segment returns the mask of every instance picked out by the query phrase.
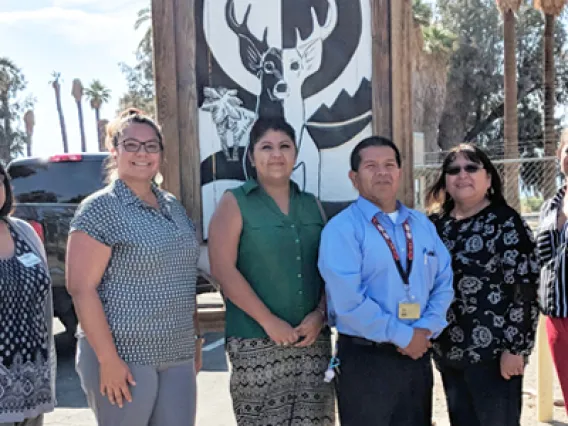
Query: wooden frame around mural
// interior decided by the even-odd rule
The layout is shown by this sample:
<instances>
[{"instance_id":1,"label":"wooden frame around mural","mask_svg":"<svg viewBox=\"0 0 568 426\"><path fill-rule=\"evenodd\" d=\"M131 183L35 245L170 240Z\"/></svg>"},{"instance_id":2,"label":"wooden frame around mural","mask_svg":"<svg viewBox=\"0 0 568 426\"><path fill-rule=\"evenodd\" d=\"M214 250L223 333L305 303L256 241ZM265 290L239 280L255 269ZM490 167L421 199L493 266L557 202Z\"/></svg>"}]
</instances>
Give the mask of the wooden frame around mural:
<instances>
[{"instance_id":1,"label":"wooden frame around mural","mask_svg":"<svg viewBox=\"0 0 568 426\"><path fill-rule=\"evenodd\" d=\"M194 0L152 0L152 14L157 117L163 129L166 146L163 171L165 188L181 200L199 231L202 221L198 127L197 115L198 111L195 67L196 55ZM404 175L400 193L401 200L408 206L414 205L413 174L412 117L410 40L412 20L411 0L368 0L372 2L373 108L373 133L391 138L400 148L404 165ZM189 162L182 162L180 158L188 158Z\"/></svg>"}]
</instances>

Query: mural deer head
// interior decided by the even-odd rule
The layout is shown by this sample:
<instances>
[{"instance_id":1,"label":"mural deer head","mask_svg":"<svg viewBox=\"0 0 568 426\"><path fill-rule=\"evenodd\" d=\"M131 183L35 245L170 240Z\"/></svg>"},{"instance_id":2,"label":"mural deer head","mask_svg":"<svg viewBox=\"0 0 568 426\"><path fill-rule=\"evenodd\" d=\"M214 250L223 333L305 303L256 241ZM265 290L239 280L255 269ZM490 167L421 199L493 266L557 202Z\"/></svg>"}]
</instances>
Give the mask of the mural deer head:
<instances>
[{"instance_id":1,"label":"mural deer head","mask_svg":"<svg viewBox=\"0 0 568 426\"><path fill-rule=\"evenodd\" d=\"M288 89L286 83L283 78L282 59L282 53L280 49L268 46L267 39L268 28L264 30L262 41L253 35L248 27L248 20L251 8L251 4L247 8L242 23L238 23L236 18L235 11L234 0L229 0L225 7L226 20L230 29L239 37L240 53L241 59L245 68L252 74L259 78L261 85L261 91L258 99L257 108L257 114L260 116L277 115L283 115L283 109L281 93L286 93Z\"/></svg>"}]
</instances>

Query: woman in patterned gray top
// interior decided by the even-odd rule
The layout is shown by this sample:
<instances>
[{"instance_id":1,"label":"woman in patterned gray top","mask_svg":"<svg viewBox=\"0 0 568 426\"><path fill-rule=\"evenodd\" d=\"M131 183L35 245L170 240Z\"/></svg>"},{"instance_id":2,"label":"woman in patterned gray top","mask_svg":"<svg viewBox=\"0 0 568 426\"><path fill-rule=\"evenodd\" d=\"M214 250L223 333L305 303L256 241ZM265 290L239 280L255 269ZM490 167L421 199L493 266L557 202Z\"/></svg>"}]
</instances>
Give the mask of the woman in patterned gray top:
<instances>
[{"instance_id":1,"label":"woman in patterned gray top","mask_svg":"<svg viewBox=\"0 0 568 426\"><path fill-rule=\"evenodd\" d=\"M538 313L536 294L539 272L532 233L518 213L507 205L502 193L502 186L498 172L485 153L475 146L464 144L453 149L444 160L440 177L429 193L428 201L438 233L452 256L455 297L447 313L448 326L433 344L435 362L441 372L447 400L451 424L455 426L477 426L486 425L519 426L522 406L522 379L527 358L533 349Z\"/></svg>"},{"instance_id":2,"label":"woman in patterned gray top","mask_svg":"<svg viewBox=\"0 0 568 426\"><path fill-rule=\"evenodd\" d=\"M194 227L181 204L170 194L162 190L154 183L162 158L163 147L161 130L151 119L136 110L128 110L108 126L106 144L116 165L107 187L85 199L79 207L71 224L67 255L67 285L79 317L77 368L83 388L100 426L193 425L195 420L195 375L201 367L201 341L195 341L197 323L195 289L199 248Z\"/></svg>"}]
</instances>

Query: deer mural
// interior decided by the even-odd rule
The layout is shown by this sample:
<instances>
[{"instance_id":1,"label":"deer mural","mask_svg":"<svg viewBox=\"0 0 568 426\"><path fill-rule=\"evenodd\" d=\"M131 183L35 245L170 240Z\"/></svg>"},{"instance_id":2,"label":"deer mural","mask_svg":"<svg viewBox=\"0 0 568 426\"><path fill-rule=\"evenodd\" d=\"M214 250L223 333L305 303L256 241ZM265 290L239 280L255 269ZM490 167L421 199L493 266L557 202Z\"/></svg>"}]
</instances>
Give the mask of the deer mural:
<instances>
[{"instance_id":1,"label":"deer mural","mask_svg":"<svg viewBox=\"0 0 568 426\"><path fill-rule=\"evenodd\" d=\"M305 128L307 119L302 91L304 81L320 69L323 51L323 43L333 31L337 23L337 7L336 0L328 0L328 8L326 20L323 26L319 24L315 8L311 8L313 31L306 39L301 38L300 31L296 29L297 46L293 48L281 49L269 46L267 42L268 28L264 30L262 41L252 34L247 23L252 5L248 6L242 22L238 24L235 13L234 0L228 0L226 7L226 19L229 27L239 38L241 60L248 71L259 78L261 85L261 90L258 96L256 110L257 116L270 115L283 115L295 130L298 146L298 155L294 175L301 188L319 195L319 185L320 154L316 145Z\"/></svg>"}]
</instances>

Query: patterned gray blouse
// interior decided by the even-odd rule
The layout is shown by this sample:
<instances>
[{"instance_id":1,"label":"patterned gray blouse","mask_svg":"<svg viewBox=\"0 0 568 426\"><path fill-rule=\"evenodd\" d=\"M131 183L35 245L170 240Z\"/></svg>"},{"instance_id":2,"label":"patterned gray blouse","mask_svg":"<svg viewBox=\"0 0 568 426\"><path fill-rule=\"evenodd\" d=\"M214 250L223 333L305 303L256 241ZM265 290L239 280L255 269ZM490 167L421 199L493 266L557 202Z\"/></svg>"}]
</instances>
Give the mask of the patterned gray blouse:
<instances>
[{"instance_id":1,"label":"patterned gray blouse","mask_svg":"<svg viewBox=\"0 0 568 426\"><path fill-rule=\"evenodd\" d=\"M71 224L70 232L83 231L98 241L112 248L112 254L98 289L99 295L120 357L128 363L158 366L192 359L194 355L194 327L195 293L199 248L194 227L181 204L170 194L153 185L152 189L157 198L160 208L155 209L138 198L122 180L116 180L105 188L85 199L79 207Z\"/></svg>"}]
</instances>

